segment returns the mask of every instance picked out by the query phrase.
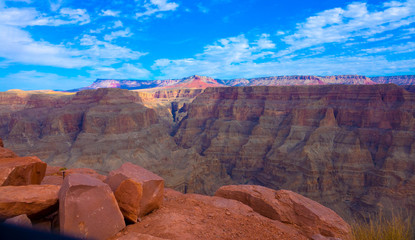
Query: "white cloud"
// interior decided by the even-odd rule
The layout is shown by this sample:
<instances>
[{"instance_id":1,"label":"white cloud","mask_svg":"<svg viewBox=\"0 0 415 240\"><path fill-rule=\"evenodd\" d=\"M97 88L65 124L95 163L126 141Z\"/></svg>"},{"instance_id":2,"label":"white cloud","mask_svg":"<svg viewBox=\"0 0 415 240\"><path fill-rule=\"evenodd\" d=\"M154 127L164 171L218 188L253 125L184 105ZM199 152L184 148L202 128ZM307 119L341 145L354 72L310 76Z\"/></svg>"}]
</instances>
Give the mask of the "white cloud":
<instances>
[{"instance_id":1,"label":"white cloud","mask_svg":"<svg viewBox=\"0 0 415 240\"><path fill-rule=\"evenodd\" d=\"M65 90L77 88L89 85L91 82L90 80L82 76L70 77L61 76L56 74L50 73L46 73L34 71L19 71L21 72L11 74L0 78L0 87L0 91L4 91L10 89L33 90L43 90L47 89L54 90ZM2 86L7 86L7 89L1 87Z\"/></svg>"},{"instance_id":2,"label":"white cloud","mask_svg":"<svg viewBox=\"0 0 415 240\"><path fill-rule=\"evenodd\" d=\"M354 3L350 4L344 9L340 8L336 8L324 11L314 16L308 18L304 23L298 24L296 32L283 38L284 42L291 46L288 53L298 50L326 43L342 43L357 37L370 37L374 35L388 31L397 29L415 22L415 0L408 0L402 3L394 1L385 3L382 10L377 10L369 11L368 7L366 3Z\"/></svg>"},{"instance_id":3,"label":"white cloud","mask_svg":"<svg viewBox=\"0 0 415 240\"><path fill-rule=\"evenodd\" d=\"M115 11L111 10L107 9L109 10L102 10L100 14L102 16L107 16L118 17L121 11Z\"/></svg>"},{"instance_id":4,"label":"white cloud","mask_svg":"<svg viewBox=\"0 0 415 240\"><path fill-rule=\"evenodd\" d=\"M106 42L98 40L95 36L88 35L84 35L79 42L83 46L87 46L87 48L81 52L88 57L88 58L97 63L96 65L107 66L120 62L124 60L135 60L146 54L138 51L134 51L128 48L119 46Z\"/></svg>"},{"instance_id":5,"label":"white cloud","mask_svg":"<svg viewBox=\"0 0 415 240\"><path fill-rule=\"evenodd\" d=\"M168 0L146 0L144 6L145 11L143 12L136 13L136 17L138 18L142 17L149 16L156 14L157 17L162 17L161 12L175 11L178 7L179 6L177 3L173 2L168 2Z\"/></svg>"},{"instance_id":6,"label":"white cloud","mask_svg":"<svg viewBox=\"0 0 415 240\"><path fill-rule=\"evenodd\" d=\"M124 79L134 79L147 78L151 76L151 74L148 70L143 68L140 64L132 65L134 64L124 63L120 68L106 67L99 67L89 72L92 78L103 78Z\"/></svg>"},{"instance_id":7,"label":"white cloud","mask_svg":"<svg viewBox=\"0 0 415 240\"><path fill-rule=\"evenodd\" d=\"M24 2L28 4L32 3L32 0L7 0L5 1L12 2Z\"/></svg>"},{"instance_id":8,"label":"white cloud","mask_svg":"<svg viewBox=\"0 0 415 240\"><path fill-rule=\"evenodd\" d=\"M53 17L49 17L42 14L33 8L8 8L4 9L0 9L0 25L7 25L19 27L34 26L57 26L69 24L78 24L82 25L90 22L90 17L87 12L83 9L76 9L64 8L60 10L59 14Z\"/></svg>"},{"instance_id":9,"label":"white cloud","mask_svg":"<svg viewBox=\"0 0 415 240\"><path fill-rule=\"evenodd\" d=\"M0 57L6 58L6 62L11 62L27 64L50 66L69 68L84 67L92 64L89 60L82 56L82 52L72 49L68 49L61 45L55 45L42 41L34 41L31 37L29 33L20 29L10 26L0 25Z\"/></svg>"},{"instance_id":10,"label":"white cloud","mask_svg":"<svg viewBox=\"0 0 415 240\"><path fill-rule=\"evenodd\" d=\"M406 53L415 52L415 42L408 42L408 43L397 45L393 45L386 47L379 47L375 48L365 49L362 51L373 54L376 53L393 52L394 54L401 53Z\"/></svg>"},{"instance_id":11,"label":"white cloud","mask_svg":"<svg viewBox=\"0 0 415 240\"><path fill-rule=\"evenodd\" d=\"M129 28L124 29L126 30L122 30L111 32L111 33L104 36L104 39L107 41L111 41L117 38L122 37L129 37L133 35L130 30Z\"/></svg>"},{"instance_id":12,"label":"white cloud","mask_svg":"<svg viewBox=\"0 0 415 240\"><path fill-rule=\"evenodd\" d=\"M118 28L123 27L123 25L122 21L118 20L116 21L115 21L113 26L110 28L114 29Z\"/></svg>"},{"instance_id":13,"label":"white cloud","mask_svg":"<svg viewBox=\"0 0 415 240\"><path fill-rule=\"evenodd\" d=\"M392 34L387 34L386 36L374 38L369 38L365 41L372 42L380 41L392 38L394 35Z\"/></svg>"},{"instance_id":14,"label":"white cloud","mask_svg":"<svg viewBox=\"0 0 415 240\"><path fill-rule=\"evenodd\" d=\"M198 10L203 13L208 13L209 11L209 9L200 3L198 3L197 6Z\"/></svg>"},{"instance_id":15,"label":"white cloud","mask_svg":"<svg viewBox=\"0 0 415 240\"><path fill-rule=\"evenodd\" d=\"M56 11L61 7L63 0L49 0L50 7L52 11Z\"/></svg>"},{"instance_id":16,"label":"white cloud","mask_svg":"<svg viewBox=\"0 0 415 240\"><path fill-rule=\"evenodd\" d=\"M269 35L263 33L257 40L251 43L246 38L244 35L219 40L212 45L205 46L203 53L197 54L194 58L178 59L179 60L162 59L156 60L152 68L159 70L166 76L173 77L181 77L186 75L199 74L214 76L220 74L225 74L233 73L233 69L239 69L241 66L249 64L256 65L255 60L274 55L273 52L265 51L276 46L268 39Z\"/></svg>"}]
</instances>

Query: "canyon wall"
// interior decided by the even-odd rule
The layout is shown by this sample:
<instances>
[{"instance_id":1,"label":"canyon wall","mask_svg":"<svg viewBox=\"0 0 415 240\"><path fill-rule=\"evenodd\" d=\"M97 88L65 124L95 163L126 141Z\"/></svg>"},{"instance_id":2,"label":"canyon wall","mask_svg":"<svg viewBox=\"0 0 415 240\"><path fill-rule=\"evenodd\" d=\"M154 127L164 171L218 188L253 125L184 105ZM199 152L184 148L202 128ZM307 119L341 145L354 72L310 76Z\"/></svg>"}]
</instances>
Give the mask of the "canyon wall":
<instances>
[{"instance_id":1,"label":"canyon wall","mask_svg":"<svg viewBox=\"0 0 415 240\"><path fill-rule=\"evenodd\" d=\"M399 206L404 209L415 209L415 95L395 85L355 86L331 86L251 87L237 88L210 88L194 100L189 109L188 114L174 134L175 140L179 146L195 150L207 159L219 159L234 183L251 184L258 184L277 189L289 189L303 194L330 207L343 216L349 216L353 213L360 213L376 211L382 208L386 210Z\"/></svg>"},{"instance_id":2,"label":"canyon wall","mask_svg":"<svg viewBox=\"0 0 415 240\"><path fill-rule=\"evenodd\" d=\"M325 86L244 87L208 88L204 90L166 89L144 92L115 89L103 89L83 91L76 94L48 93L32 93L13 91L0 93L0 135L6 146L22 156L35 155L50 164L60 166L93 168L106 173L128 161L143 166L166 179L166 185L181 191L213 194L220 186L230 184L258 184L277 189L289 189L304 195L331 208L347 219L353 214L361 214L394 208L415 209L415 94L395 85L323 85Z\"/></svg>"}]
</instances>

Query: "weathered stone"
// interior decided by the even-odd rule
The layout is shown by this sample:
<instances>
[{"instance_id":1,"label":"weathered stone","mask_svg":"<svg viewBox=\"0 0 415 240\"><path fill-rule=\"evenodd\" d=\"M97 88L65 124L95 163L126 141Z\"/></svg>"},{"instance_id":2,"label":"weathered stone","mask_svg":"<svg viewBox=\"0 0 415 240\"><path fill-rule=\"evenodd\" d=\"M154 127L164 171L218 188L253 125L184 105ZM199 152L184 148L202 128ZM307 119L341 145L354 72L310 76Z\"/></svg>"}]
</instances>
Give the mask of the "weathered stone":
<instances>
[{"instance_id":1,"label":"weathered stone","mask_svg":"<svg viewBox=\"0 0 415 240\"><path fill-rule=\"evenodd\" d=\"M63 173L67 176L68 176L75 173L87 175L94 177L102 181L106 180L106 176L97 173L95 170L86 168L78 168L61 170L64 168L58 167L49 167L49 165L46 171L46 175L43 179L41 183L41 184L62 185L63 181Z\"/></svg>"},{"instance_id":2,"label":"weathered stone","mask_svg":"<svg viewBox=\"0 0 415 240\"><path fill-rule=\"evenodd\" d=\"M20 215L25 214L32 218L38 218L49 214L57 209L58 199L58 194L60 187L53 185L28 185L26 186L6 186L0 187L0 219L8 218Z\"/></svg>"},{"instance_id":3,"label":"weathered stone","mask_svg":"<svg viewBox=\"0 0 415 240\"><path fill-rule=\"evenodd\" d=\"M335 212L312 200L291 191L285 190L275 190L260 186L252 185L232 185L221 187L215 194L215 196L238 200L251 207L255 211L266 217L297 226L310 237L319 234L326 237L338 237L344 239L350 238L351 229L349 225L340 217Z\"/></svg>"},{"instance_id":4,"label":"weathered stone","mask_svg":"<svg viewBox=\"0 0 415 240\"><path fill-rule=\"evenodd\" d=\"M16 225L28 227L31 227L32 225L31 221L27 216L26 214L21 214L23 215L14 216L16 217L9 218L5 220L5 223Z\"/></svg>"},{"instance_id":5,"label":"weathered stone","mask_svg":"<svg viewBox=\"0 0 415 240\"><path fill-rule=\"evenodd\" d=\"M0 147L0 158L15 158L19 156L12 151L6 148L4 148Z\"/></svg>"},{"instance_id":6,"label":"weathered stone","mask_svg":"<svg viewBox=\"0 0 415 240\"><path fill-rule=\"evenodd\" d=\"M59 196L59 206L60 228L62 233L82 238L107 239L115 234L125 227L124 219L113 193L109 186L98 179L87 175L77 174L71 174L65 178Z\"/></svg>"},{"instance_id":7,"label":"weathered stone","mask_svg":"<svg viewBox=\"0 0 415 240\"><path fill-rule=\"evenodd\" d=\"M146 214L160 207L162 203L163 199L164 185L164 180L157 175L143 168L133 164L127 162L118 169L110 172L105 182L109 184L111 188L114 192L118 191L117 196L121 197L126 195L122 193L123 189L127 190L131 189L135 189L136 194L138 203L132 204L135 206L129 206L132 208L139 206L138 217L144 216ZM137 184L134 184L129 181L124 184L126 185L119 189L118 189L120 185L123 181L129 179L136 182ZM139 200L139 189L138 184L142 185L142 196ZM123 199L117 199L121 202L127 203L127 201ZM126 211L126 208L123 209Z\"/></svg>"},{"instance_id":8,"label":"weathered stone","mask_svg":"<svg viewBox=\"0 0 415 240\"><path fill-rule=\"evenodd\" d=\"M122 182L114 193L121 211L126 219L132 222L137 222L139 215L140 208L140 204L143 194L143 189L142 184L131 179L127 179Z\"/></svg>"},{"instance_id":9,"label":"weathered stone","mask_svg":"<svg viewBox=\"0 0 415 240\"><path fill-rule=\"evenodd\" d=\"M169 189L165 189L165 199L162 208L142 218L141 222L127 226L122 232L111 238L111 240L120 239L124 240L123 236L126 236L126 240L133 239L144 234L159 238L179 240L184 239L202 239L206 240L221 239L257 239L304 240L309 239L293 227L265 217L255 212L248 206L238 201L219 197L194 194L183 194Z\"/></svg>"},{"instance_id":10,"label":"weathered stone","mask_svg":"<svg viewBox=\"0 0 415 240\"><path fill-rule=\"evenodd\" d=\"M0 186L15 186L33 184L40 184L45 174L46 168L46 164L36 157L19 157L15 158L0 158Z\"/></svg>"}]
</instances>

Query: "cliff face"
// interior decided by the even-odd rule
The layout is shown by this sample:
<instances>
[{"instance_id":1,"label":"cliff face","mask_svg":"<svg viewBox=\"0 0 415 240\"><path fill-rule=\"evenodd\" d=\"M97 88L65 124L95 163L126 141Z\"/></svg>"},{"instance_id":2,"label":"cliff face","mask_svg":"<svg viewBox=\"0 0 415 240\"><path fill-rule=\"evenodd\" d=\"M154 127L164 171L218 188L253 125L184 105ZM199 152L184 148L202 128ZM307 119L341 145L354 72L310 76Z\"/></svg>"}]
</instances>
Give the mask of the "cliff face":
<instances>
[{"instance_id":1,"label":"cliff face","mask_svg":"<svg viewBox=\"0 0 415 240\"><path fill-rule=\"evenodd\" d=\"M22 156L35 155L50 164L71 167L87 167L107 172L128 161L143 166L166 179L166 185L184 192L213 193L222 185L233 184L258 184L277 189L290 189L320 202L346 217L354 213L365 213L398 206L407 209L415 209L415 94L395 85L350 86L342 85L326 85L322 86L252 87L238 87L195 89L161 89L143 92L114 89L103 89L83 91L76 94L11 92L0 93L0 135L6 146Z\"/></svg>"},{"instance_id":2,"label":"cliff face","mask_svg":"<svg viewBox=\"0 0 415 240\"><path fill-rule=\"evenodd\" d=\"M325 204L345 216L349 215L353 212L377 210L381 207L388 209L397 206L407 208L415 206L414 170L415 164L415 95L395 85L368 86L266 87L224 88L210 88L194 100L190 106L187 118L183 120L174 137L179 146L194 149L207 159L219 159L228 174L235 183L254 183L278 189L283 188L296 191Z\"/></svg>"},{"instance_id":3,"label":"cliff face","mask_svg":"<svg viewBox=\"0 0 415 240\"><path fill-rule=\"evenodd\" d=\"M415 83L415 75L402 75L398 76L386 76L374 77L370 78L375 82L377 83L384 84L393 83L399 85L414 85Z\"/></svg>"}]
</instances>

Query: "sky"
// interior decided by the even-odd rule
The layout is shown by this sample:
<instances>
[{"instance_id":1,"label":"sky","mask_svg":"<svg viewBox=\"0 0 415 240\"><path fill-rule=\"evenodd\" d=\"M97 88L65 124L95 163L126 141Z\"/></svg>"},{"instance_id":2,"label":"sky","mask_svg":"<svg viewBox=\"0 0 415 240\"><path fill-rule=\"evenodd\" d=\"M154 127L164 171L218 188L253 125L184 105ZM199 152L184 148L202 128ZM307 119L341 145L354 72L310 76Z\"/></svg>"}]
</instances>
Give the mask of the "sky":
<instances>
[{"instance_id":1,"label":"sky","mask_svg":"<svg viewBox=\"0 0 415 240\"><path fill-rule=\"evenodd\" d=\"M0 0L0 92L12 89L32 90L41 89L71 89L90 85L96 78L113 79L176 79L194 75L201 75L224 79L288 75L330 75L353 74L371 76L415 74L415 0L380 1L298 0L283 1L279 0L122 0L90 0L86 1L64 0Z\"/></svg>"}]
</instances>

